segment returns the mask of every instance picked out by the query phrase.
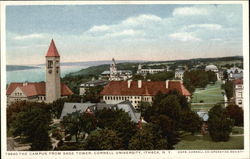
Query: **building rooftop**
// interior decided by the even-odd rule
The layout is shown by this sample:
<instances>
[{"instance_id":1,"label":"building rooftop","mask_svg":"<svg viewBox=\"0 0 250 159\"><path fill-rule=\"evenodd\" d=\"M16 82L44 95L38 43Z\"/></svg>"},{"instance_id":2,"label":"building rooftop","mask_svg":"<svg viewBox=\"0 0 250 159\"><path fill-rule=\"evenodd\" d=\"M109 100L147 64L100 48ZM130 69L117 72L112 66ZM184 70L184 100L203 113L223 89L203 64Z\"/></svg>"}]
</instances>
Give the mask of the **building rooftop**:
<instances>
[{"instance_id":1,"label":"building rooftop","mask_svg":"<svg viewBox=\"0 0 250 159\"><path fill-rule=\"evenodd\" d=\"M136 81L130 81L130 87L127 86L129 85L129 81L112 81L108 84L107 84L101 92L101 95L130 95L135 96L133 95L140 96L155 96L158 92L167 93L175 90L181 93L183 95L188 96L192 95L190 93L184 86L180 81L168 81L168 88L166 88L166 81L141 81L141 88L138 87L138 82Z\"/></svg>"},{"instance_id":2,"label":"building rooftop","mask_svg":"<svg viewBox=\"0 0 250 159\"><path fill-rule=\"evenodd\" d=\"M235 85L236 84L243 84L243 80L241 79L237 79L233 81Z\"/></svg>"},{"instance_id":3,"label":"building rooftop","mask_svg":"<svg viewBox=\"0 0 250 159\"><path fill-rule=\"evenodd\" d=\"M95 103L65 103L62 111L60 119L63 119L63 117L76 111L85 112L89 109L93 112L95 112L99 110L108 109L119 109L123 110L123 111L128 113L131 118L131 122L132 121L137 123L140 119L141 114L135 110L130 101L125 101L117 104Z\"/></svg>"},{"instance_id":4,"label":"building rooftop","mask_svg":"<svg viewBox=\"0 0 250 159\"><path fill-rule=\"evenodd\" d=\"M45 90L46 85L45 82L34 82L22 83L18 82L20 83L10 83L10 85L8 86L6 94L9 95L18 87L22 90L25 95L29 97L30 96L35 96L40 95L44 96L46 92ZM67 85L63 83L61 83L61 95L64 96L68 96L73 94L73 92L69 89Z\"/></svg>"}]
</instances>

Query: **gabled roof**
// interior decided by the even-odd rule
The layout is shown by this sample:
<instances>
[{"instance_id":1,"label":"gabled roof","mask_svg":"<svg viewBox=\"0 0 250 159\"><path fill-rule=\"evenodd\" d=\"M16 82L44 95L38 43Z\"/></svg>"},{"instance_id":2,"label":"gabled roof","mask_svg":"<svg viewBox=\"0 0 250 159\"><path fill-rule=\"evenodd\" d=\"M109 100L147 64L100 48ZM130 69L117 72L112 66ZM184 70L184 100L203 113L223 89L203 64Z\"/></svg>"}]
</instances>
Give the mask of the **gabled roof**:
<instances>
[{"instance_id":1,"label":"gabled roof","mask_svg":"<svg viewBox=\"0 0 250 159\"><path fill-rule=\"evenodd\" d=\"M61 119L63 119L64 116L67 116L67 114L70 114L77 111L80 111L81 113L86 111L89 107L95 105L95 103L69 103L65 102L64 105L60 118Z\"/></svg>"},{"instance_id":2,"label":"gabled roof","mask_svg":"<svg viewBox=\"0 0 250 159\"><path fill-rule=\"evenodd\" d=\"M60 57L59 53L58 52L53 39L52 39L47 53L46 56L47 57Z\"/></svg>"},{"instance_id":3,"label":"gabled roof","mask_svg":"<svg viewBox=\"0 0 250 159\"><path fill-rule=\"evenodd\" d=\"M40 95L45 96L46 92L46 86L45 82L38 82L40 83L34 82L29 82L31 83L26 83L25 85L22 83L10 83L10 85L8 86L6 94L9 95L18 87L23 91L23 93L29 97L30 96L35 96ZM68 96L73 94L73 92L69 89L67 85L63 83L61 83L61 96Z\"/></svg>"},{"instance_id":4,"label":"gabled roof","mask_svg":"<svg viewBox=\"0 0 250 159\"><path fill-rule=\"evenodd\" d=\"M142 87L140 88L138 88L138 82L136 81L131 81L130 88L128 88L128 81L111 81L108 85L107 84L101 92L101 95L130 95L135 96L133 95L140 96L144 96L148 95L151 96L155 96L158 92L167 93L170 91L174 91L175 90L179 92L183 95L185 96L189 96L191 95L190 93L183 85L180 81L169 81L168 84L168 88L166 88L166 82L164 81L142 81Z\"/></svg>"}]
</instances>

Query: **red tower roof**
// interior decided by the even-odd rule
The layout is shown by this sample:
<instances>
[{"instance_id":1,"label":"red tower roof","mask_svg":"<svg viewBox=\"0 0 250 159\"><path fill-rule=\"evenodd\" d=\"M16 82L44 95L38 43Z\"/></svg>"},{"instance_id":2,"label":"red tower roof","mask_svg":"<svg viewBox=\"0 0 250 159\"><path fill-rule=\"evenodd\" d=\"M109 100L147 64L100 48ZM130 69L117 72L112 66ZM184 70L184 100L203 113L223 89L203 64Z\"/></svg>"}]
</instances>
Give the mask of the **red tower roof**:
<instances>
[{"instance_id":1,"label":"red tower roof","mask_svg":"<svg viewBox=\"0 0 250 159\"><path fill-rule=\"evenodd\" d=\"M54 42L52 38L47 54L46 53L46 57L60 57L59 53L58 52Z\"/></svg>"}]
</instances>

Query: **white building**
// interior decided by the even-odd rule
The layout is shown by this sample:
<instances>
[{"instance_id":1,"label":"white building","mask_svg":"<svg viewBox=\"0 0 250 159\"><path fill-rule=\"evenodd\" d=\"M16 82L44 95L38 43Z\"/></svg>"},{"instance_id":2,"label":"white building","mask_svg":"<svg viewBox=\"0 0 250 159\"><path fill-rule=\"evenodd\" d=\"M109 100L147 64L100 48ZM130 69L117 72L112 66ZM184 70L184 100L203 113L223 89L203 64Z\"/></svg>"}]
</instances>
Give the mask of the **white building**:
<instances>
[{"instance_id":1,"label":"white building","mask_svg":"<svg viewBox=\"0 0 250 159\"><path fill-rule=\"evenodd\" d=\"M179 92L183 95L190 99L191 94L189 92L184 86L181 81L144 81L138 80L140 81L133 81L130 80L126 81L112 81L107 85L104 88L100 94L103 96L103 101L104 101L108 104L116 104L126 100L130 101L135 108L138 109L139 107L139 103L143 102L147 102L152 103L155 95L159 92L166 93L170 91L174 91L175 90Z\"/></svg>"},{"instance_id":2,"label":"white building","mask_svg":"<svg viewBox=\"0 0 250 159\"><path fill-rule=\"evenodd\" d=\"M184 74L185 71L183 70L176 70L175 73L175 79L178 79L183 80Z\"/></svg>"},{"instance_id":3,"label":"white building","mask_svg":"<svg viewBox=\"0 0 250 159\"><path fill-rule=\"evenodd\" d=\"M140 63L138 66L137 74L144 74L142 75L149 74L153 74L166 71L165 69L158 69L160 68L156 69L152 69L150 68L146 69L142 69L142 65Z\"/></svg>"},{"instance_id":4,"label":"white building","mask_svg":"<svg viewBox=\"0 0 250 159\"><path fill-rule=\"evenodd\" d=\"M229 79L233 80L234 79L243 78L243 69L237 68L239 67L233 67L229 69L227 69L227 72Z\"/></svg>"},{"instance_id":5,"label":"white building","mask_svg":"<svg viewBox=\"0 0 250 159\"><path fill-rule=\"evenodd\" d=\"M105 71L101 73L101 78L104 79L108 79L110 81L115 81L126 80L132 78L132 71L128 70L117 70L116 65L115 59L113 57L112 61L114 62L110 65L110 69L109 71Z\"/></svg>"},{"instance_id":6,"label":"white building","mask_svg":"<svg viewBox=\"0 0 250 159\"><path fill-rule=\"evenodd\" d=\"M234 83L234 96L235 104L238 105L238 106L243 108L243 87L244 89L243 84L243 80L241 79L237 79L233 81Z\"/></svg>"}]
</instances>

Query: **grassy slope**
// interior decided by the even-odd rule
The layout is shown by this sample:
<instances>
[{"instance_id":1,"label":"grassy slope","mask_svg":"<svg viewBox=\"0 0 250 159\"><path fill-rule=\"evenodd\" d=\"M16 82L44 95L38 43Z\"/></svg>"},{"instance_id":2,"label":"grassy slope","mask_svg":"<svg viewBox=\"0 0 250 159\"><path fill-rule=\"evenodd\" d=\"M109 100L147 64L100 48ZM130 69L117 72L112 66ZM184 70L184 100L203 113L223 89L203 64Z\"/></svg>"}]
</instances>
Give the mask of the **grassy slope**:
<instances>
[{"instance_id":1,"label":"grassy slope","mask_svg":"<svg viewBox=\"0 0 250 159\"><path fill-rule=\"evenodd\" d=\"M231 136L228 142L213 142L209 136L190 136L192 135L184 137L176 146L175 144L175 149L180 150L211 150L230 149L243 149L244 147L244 137L242 136Z\"/></svg>"},{"instance_id":2,"label":"grassy slope","mask_svg":"<svg viewBox=\"0 0 250 159\"><path fill-rule=\"evenodd\" d=\"M204 90L200 89L196 89L193 95L192 103L199 103L202 99L203 101L203 103L208 103L210 104L202 104L202 103L197 105L192 105L192 109L195 110L200 110L200 109L204 110L208 110L212 107L217 103L225 101L224 100L224 98L222 94L223 90L221 88L221 82L217 81L216 84L212 85L208 85Z\"/></svg>"}]
</instances>

